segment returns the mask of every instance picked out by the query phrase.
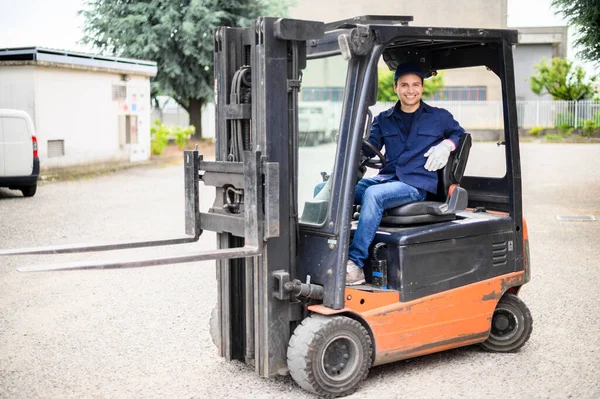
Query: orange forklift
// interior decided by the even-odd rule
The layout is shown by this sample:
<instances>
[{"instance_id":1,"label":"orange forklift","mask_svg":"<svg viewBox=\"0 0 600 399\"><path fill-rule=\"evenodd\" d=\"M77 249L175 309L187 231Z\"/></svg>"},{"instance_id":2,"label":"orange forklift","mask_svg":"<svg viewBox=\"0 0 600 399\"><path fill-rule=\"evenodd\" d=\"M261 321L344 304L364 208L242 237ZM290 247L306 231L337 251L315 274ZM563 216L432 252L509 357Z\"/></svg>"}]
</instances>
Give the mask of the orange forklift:
<instances>
[{"instance_id":1,"label":"orange forklift","mask_svg":"<svg viewBox=\"0 0 600 399\"><path fill-rule=\"evenodd\" d=\"M364 16L331 23L259 17L249 28L219 28L215 32L216 161L207 161L196 151L184 152L186 235L164 240L0 251L0 255L84 252L197 242L204 230L216 232L218 249L135 261L91 262L21 267L21 271L80 270L139 267L216 260L218 299L210 320L211 334L221 357L251 364L261 377L289 374L303 389L325 397L345 396L355 391L373 366L472 344L497 352L515 352L527 342L532 330L532 315L517 294L530 277L527 228L522 211L521 177L512 49L517 40L517 31L409 26L410 16ZM386 210L365 265L367 283L349 288L345 284L348 249L356 224L353 196L360 167L382 168L388 160L381 152L369 160L360 151L368 136L377 95L378 65L384 62L390 70L407 61L418 62L429 77L442 70L482 67L498 80L502 99L503 135L498 143L504 173L495 177L465 174L473 142L470 134L464 135L445 168L439 171L438 193L424 201ZM332 130L335 141L304 149L300 140L298 117L300 101L321 100L328 95L339 119ZM324 187L317 195L306 195L305 182L315 185L314 160L330 162L330 174L323 173ZM217 197L208 212L200 212L200 184L215 187ZM325 90L327 81L342 81L337 90Z\"/></svg>"}]
</instances>

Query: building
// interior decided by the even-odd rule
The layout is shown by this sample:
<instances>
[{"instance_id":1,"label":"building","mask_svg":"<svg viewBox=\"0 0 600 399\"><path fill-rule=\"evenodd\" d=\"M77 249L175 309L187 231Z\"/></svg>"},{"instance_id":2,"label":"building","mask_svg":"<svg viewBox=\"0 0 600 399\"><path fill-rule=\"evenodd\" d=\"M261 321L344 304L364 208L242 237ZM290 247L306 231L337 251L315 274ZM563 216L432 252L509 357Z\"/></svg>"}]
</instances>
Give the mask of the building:
<instances>
[{"instance_id":1,"label":"building","mask_svg":"<svg viewBox=\"0 0 600 399\"><path fill-rule=\"evenodd\" d=\"M543 58L549 60L555 57L566 58L567 31L567 27L526 27L524 28L516 28L519 32L519 44L513 49L513 54L515 62L515 83L517 100L526 100L530 101L541 100L552 100L551 96L547 94L540 97L531 91L528 79L534 72L534 66L540 63Z\"/></svg>"},{"instance_id":2,"label":"building","mask_svg":"<svg viewBox=\"0 0 600 399\"><path fill-rule=\"evenodd\" d=\"M290 10L290 18L321 20L328 22L345 19L361 15L404 15L413 16L414 20L408 25L417 26L425 26L501 29L507 29L507 0L425 0L418 2L386 1L374 2L366 2L359 0L333 0L326 2L315 0L300 0ZM515 47L514 58L517 99L540 99L532 93L526 80L533 72L533 66L541 61L542 57L566 57L566 27L552 27L548 28L509 28L519 30L519 45ZM435 100L464 101L501 101L500 80L495 74L483 67L444 71L445 88L435 96ZM322 67L325 71L317 73L306 72L315 76L316 80L305 79L316 87L303 86L303 100L307 101L328 99L333 100L340 95L344 82L343 75L330 63Z\"/></svg>"},{"instance_id":3,"label":"building","mask_svg":"<svg viewBox=\"0 0 600 399\"><path fill-rule=\"evenodd\" d=\"M345 19L361 15L406 15L414 17L414 21L408 24L415 26L473 27L488 28L506 28L507 16L507 0L481 0L475 2L471 0L426 0L418 2L394 1L367 2L359 0L334 0L327 2L316 0L300 0L289 10L290 18L321 20L328 22ZM445 99L452 100L497 100L501 99L500 81L493 72L489 71L484 67L450 70L444 72L445 90L439 94ZM336 86L343 87L343 80L340 84L336 82ZM314 10L319 10L317 15Z\"/></svg>"},{"instance_id":4,"label":"building","mask_svg":"<svg viewBox=\"0 0 600 399\"><path fill-rule=\"evenodd\" d=\"M42 169L48 169L120 161L140 161L150 159L150 78L157 74L156 62L85 54L37 47L23 48L0 49L0 108L20 109L29 113L34 122L37 134L39 153Z\"/></svg>"}]
</instances>

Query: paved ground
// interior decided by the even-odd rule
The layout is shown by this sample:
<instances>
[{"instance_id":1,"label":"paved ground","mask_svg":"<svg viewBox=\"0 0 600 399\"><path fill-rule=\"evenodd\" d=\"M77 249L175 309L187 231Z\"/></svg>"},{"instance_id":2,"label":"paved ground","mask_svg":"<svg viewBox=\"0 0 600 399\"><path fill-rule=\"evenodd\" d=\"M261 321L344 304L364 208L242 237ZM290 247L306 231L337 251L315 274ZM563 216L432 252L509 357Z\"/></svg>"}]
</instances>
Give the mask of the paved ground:
<instances>
[{"instance_id":1,"label":"paved ground","mask_svg":"<svg viewBox=\"0 0 600 399\"><path fill-rule=\"evenodd\" d=\"M207 330L209 313L216 300L215 270L212 262L135 270L22 274L15 271L16 265L59 261L55 256L0 258L0 398L251 398L312 397L297 387L290 378L260 379L250 368L238 363L228 363L217 356ZM600 222L577 223L557 222L556 215L593 215L600 220L600 145L563 145L526 143L522 147L525 210L530 230L533 279L521 292L534 317L534 331L530 341L518 354L492 354L470 347L374 368L353 398L595 398L600 397L600 312L597 307L600 278ZM44 184L33 199L22 198L19 192L0 189L0 248L18 247L178 235L183 231L183 175L181 165L162 168L134 169L92 179ZM486 166L496 145L482 143L482 152L474 152L469 164ZM123 251L112 258L163 255L166 250ZM183 246L181 252L214 247L214 236L206 234L199 244ZM210 191L202 190L202 204L212 203Z\"/></svg>"}]
</instances>

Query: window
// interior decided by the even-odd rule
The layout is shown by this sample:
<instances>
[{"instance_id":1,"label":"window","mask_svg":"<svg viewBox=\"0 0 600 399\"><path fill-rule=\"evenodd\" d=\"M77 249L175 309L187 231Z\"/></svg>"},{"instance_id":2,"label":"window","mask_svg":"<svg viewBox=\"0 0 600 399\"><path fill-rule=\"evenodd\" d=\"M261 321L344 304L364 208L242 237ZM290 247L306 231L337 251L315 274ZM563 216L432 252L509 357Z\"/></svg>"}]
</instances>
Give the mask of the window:
<instances>
[{"instance_id":1,"label":"window","mask_svg":"<svg viewBox=\"0 0 600 399\"><path fill-rule=\"evenodd\" d=\"M7 143L20 143L26 140L30 141L30 133L25 119L18 117L7 117L0 120L3 125L4 129L4 141Z\"/></svg>"},{"instance_id":2,"label":"window","mask_svg":"<svg viewBox=\"0 0 600 399\"><path fill-rule=\"evenodd\" d=\"M302 101L308 102L313 101L320 101L343 102L344 88L338 87L303 87L301 92L302 94Z\"/></svg>"},{"instance_id":3,"label":"window","mask_svg":"<svg viewBox=\"0 0 600 399\"><path fill-rule=\"evenodd\" d=\"M303 81L298 108L298 126L299 160L298 193L300 222L304 224L321 225L327 220L330 200L330 184L326 186L324 181L333 171L337 148L337 136L340 124L346 76L348 66L346 61L339 55L323 59L308 60L307 67L303 72ZM338 87L326 87L327 84Z\"/></svg>"},{"instance_id":4,"label":"window","mask_svg":"<svg viewBox=\"0 0 600 399\"><path fill-rule=\"evenodd\" d=\"M487 86L447 86L441 90L434 94L430 99L433 100L458 101L487 101Z\"/></svg>"}]
</instances>

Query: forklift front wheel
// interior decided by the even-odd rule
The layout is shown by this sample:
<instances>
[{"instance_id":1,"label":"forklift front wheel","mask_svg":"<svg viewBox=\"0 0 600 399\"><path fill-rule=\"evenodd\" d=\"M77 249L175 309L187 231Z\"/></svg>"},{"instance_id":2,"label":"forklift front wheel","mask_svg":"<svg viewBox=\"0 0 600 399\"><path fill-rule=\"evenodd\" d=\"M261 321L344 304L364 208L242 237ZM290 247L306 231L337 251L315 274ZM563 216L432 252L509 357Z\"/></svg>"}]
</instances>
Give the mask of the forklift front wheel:
<instances>
[{"instance_id":1,"label":"forklift front wheel","mask_svg":"<svg viewBox=\"0 0 600 399\"><path fill-rule=\"evenodd\" d=\"M292 377L302 388L313 393L329 397L346 396L355 391L359 383L366 378L372 361L372 342L369 333L359 322L344 316L336 316L330 317L314 314L302 322L295 330L289 342L287 354L287 363Z\"/></svg>"},{"instance_id":2,"label":"forklift front wheel","mask_svg":"<svg viewBox=\"0 0 600 399\"><path fill-rule=\"evenodd\" d=\"M514 352L521 348L528 340L532 332L532 326L533 322L531 314L524 302L518 297L511 293L507 293L499 301L492 317L491 329L489 337L486 341L481 344L484 349L496 352Z\"/></svg>"}]
</instances>

